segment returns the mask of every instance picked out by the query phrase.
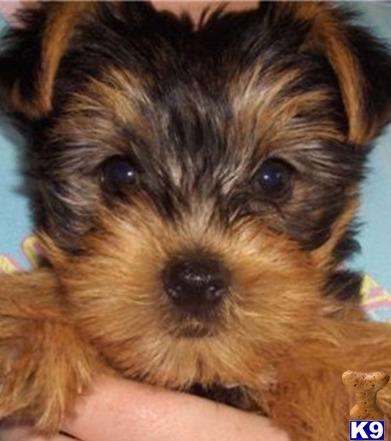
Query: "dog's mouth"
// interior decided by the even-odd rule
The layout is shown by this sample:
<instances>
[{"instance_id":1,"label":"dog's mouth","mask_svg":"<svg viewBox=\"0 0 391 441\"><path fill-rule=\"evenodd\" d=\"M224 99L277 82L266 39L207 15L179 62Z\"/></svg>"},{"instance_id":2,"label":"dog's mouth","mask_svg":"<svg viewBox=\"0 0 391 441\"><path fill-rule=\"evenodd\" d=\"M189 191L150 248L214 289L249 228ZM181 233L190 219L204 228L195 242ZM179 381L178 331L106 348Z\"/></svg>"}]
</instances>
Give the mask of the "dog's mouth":
<instances>
[{"instance_id":1,"label":"dog's mouth","mask_svg":"<svg viewBox=\"0 0 391 441\"><path fill-rule=\"evenodd\" d=\"M189 317L177 317L176 324L175 328L171 330L171 334L176 338L183 339L198 339L214 337L220 329L219 323L215 320L206 321L199 318Z\"/></svg>"},{"instance_id":2,"label":"dog's mouth","mask_svg":"<svg viewBox=\"0 0 391 441\"><path fill-rule=\"evenodd\" d=\"M264 414L262 410L256 402L252 395L250 390L247 387L239 385L232 385L214 384L205 386L198 383L195 383L188 388L185 392L223 404L231 406L242 410Z\"/></svg>"}]
</instances>

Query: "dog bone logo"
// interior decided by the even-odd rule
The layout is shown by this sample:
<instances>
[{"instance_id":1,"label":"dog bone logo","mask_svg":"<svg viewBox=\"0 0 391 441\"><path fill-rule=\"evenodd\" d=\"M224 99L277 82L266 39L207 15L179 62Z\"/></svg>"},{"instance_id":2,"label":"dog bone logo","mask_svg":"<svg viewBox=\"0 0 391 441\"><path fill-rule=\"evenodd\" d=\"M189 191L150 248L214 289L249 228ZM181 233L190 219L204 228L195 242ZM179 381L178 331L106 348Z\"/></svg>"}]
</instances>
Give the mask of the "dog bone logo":
<instances>
[{"instance_id":1,"label":"dog bone logo","mask_svg":"<svg viewBox=\"0 0 391 441\"><path fill-rule=\"evenodd\" d=\"M385 417L377 402L377 393L387 385L390 377L386 374L382 372L362 373L363 372L345 371L342 376L342 380L351 398L354 398L355 404L350 410L349 437L350 440L370 440L374 439L379 440L385 440Z\"/></svg>"},{"instance_id":2,"label":"dog bone logo","mask_svg":"<svg viewBox=\"0 0 391 441\"><path fill-rule=\"evenodd\" d=\"M386 374L382 372L362 373L363 372L345 371L342 376L342 380L350 395L354 395L355 403L350 412L350 420L384 420L384 414L377 404L377 393L387 385L390 377Z\"/></svg>"}]
</instances>

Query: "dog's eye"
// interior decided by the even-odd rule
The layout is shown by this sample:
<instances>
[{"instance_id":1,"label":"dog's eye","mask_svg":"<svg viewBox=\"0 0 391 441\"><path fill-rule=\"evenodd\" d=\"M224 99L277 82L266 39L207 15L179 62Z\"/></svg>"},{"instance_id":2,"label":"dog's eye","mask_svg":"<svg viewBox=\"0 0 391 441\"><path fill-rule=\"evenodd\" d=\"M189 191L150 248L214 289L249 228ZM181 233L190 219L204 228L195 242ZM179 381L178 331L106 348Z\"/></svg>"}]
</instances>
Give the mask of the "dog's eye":
<instances>
[{"instance_id":1,"label":"dog's eye","mask_svg":"<svg viewBox=\"0 0 391 441\"><path fill-rule=\"evenodd\" d=\"M256 183L267 196L274 197L282 197L290 189L293 170L291 166L283 161L278 159L268 159L260 167L256 175Z\"/></svg>"},{"instance_id":2,"label":"dog's eye","mask_svg":"<svg viewBox=\"0 0 391 441\"><path fill-rule=\"evenodd\" d=\"M139 169L135 163L128 159L120 156L116 156L107 160L103 163L102 170L101 180L106 189L114 193L122 193L130 186L134 185L138 182L139 174Z\"/></svg>"}]
</instances>

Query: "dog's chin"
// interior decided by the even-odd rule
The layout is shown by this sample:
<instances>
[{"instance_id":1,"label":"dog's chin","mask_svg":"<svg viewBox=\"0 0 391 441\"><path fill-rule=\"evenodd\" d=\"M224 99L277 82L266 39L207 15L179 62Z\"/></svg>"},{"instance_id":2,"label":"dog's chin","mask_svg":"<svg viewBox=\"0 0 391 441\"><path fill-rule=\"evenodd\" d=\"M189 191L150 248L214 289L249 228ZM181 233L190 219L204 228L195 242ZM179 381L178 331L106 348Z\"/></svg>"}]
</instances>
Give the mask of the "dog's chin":
<instances>
[{"instance_id":1,"label":"dog's chin","mask_svg":"<svg viewBox=\"0 0 391 441\"><path fill-rule=\"evenodd\" d=\"M196 325L191 325L183 326L175 332L175 338L194 339L199 339L212 337L216 335L217 331L216 327L213 327L205 325L198 324Z\"/></svg>"},{"instance_id":2,"label":"dog's chin","mask_svg":"<svg viewBox=\"0 0 391 441\"><path fill-rule=\"evenodd\" d=\"M260 414L265 414L251 395L251 391L247 388L237 384L233 385L213 384L208 386L197 383L187 388L185 392L220 403L234 407L245 411L256 412Z\"/></svg>"}]
</instances>

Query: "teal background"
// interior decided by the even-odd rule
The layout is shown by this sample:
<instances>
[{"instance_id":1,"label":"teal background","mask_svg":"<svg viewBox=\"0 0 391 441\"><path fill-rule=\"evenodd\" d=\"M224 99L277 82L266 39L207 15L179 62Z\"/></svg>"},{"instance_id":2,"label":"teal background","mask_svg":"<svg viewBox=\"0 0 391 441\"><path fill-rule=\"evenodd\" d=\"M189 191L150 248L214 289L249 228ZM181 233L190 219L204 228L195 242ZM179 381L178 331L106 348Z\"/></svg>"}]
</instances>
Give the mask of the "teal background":
<instances>
[{"instance_id":1,"label":"teal background","mask_svg":"<svg viewBox=\"0 0 391 441\"><path fill-rule=\"evenodd\" d=\"M363 187L363 202L360 216L363 226L359 238L362 248L362 254L354 260L353 265L362 269L381 284L389 291L391 291L391 126L378 141L374 150L371 155L369 164L370 172ZM391 3L379 2L348 3L363 14L361 21L376 34L387 41L391 46ZM391 71L388 80L391 81Z\"/></svg>"},{"instance_id":2,"label":"teal background","mask_svg":"<svg viewBox=\"0 0 391 441\"><path fill-rule=\"evenodd\" d=\"M370 173L363 187L363 203L359 219L364 223L359 238L364 252L352 262L353 266L364 270L387 289L391 292L391 142L391 130L388 130L380 140L370 159ZM2 183L0 190L1 213L0 218L0 256L5 254L16 261L23 267L27 267L28 263L21 249L21 242L32 230L27 200L20 191L20 173L18 159L18 142L11 141L6 131L0 127L0 174ZM364 13L362 21L371 28L379 35L391 41L391 3L368 2L366 3L349 3L349 6L357 9ZM4 22L0 22L0 27L5 27Z\"/></svg>"},{"instance_id":3,"label":"teal background","mask_svg":"<svg viewBox=\"0 0 391 441\"><path fill-rule=\"evenodd\" d=\"M30 218L27 199L23 193L21 187L21 179L19 155L22 142L3 120L0 123L0 175L1 179L0 192L0 255L6 255L24 268L29 267L21 246L23 239L30 234L33 228ZM3 21L0 26L4 26Z\"/></svg>"}]
</instances>

